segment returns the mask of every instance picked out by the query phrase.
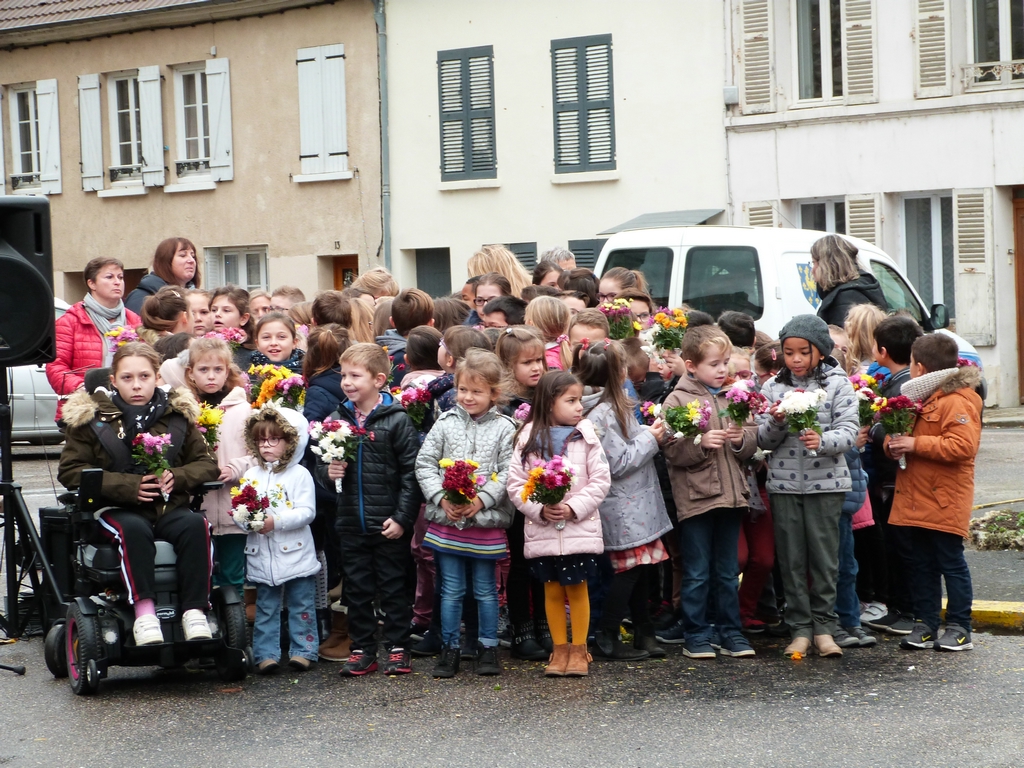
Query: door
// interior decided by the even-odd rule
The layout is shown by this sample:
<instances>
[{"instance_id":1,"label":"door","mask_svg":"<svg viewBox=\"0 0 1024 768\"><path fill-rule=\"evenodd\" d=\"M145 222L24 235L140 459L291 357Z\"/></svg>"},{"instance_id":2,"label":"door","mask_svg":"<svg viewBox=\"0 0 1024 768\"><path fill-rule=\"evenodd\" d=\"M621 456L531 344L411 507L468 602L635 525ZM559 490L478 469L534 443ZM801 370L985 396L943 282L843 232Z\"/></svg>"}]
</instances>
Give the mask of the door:
<instances>
[{"instance_id":1,"label":"door","mask_svg":"<svg viewBox=\"0 0 1024 768\"><path fill-rule=\"evenodd\" d=\"M1024 296L1024 265L1020 261L1024 255L1024 200L1016 196L1024 191L1015 188L1013 203L1014 229L1014 262L1016 294L1017 345L1018 355L1018 385L1020 402L1024 403L1024 355L1021 351L1024 343Z\"/></svg>"},{"instance_id":2,"label":"door","mask_svg":"<svg viewBox=\"0 0 1024 768\"><path fill-rule=\"evenodd\" d=\"M358 257L353 255L351 256L342 256L333 258L333 284L334 290L341 291L350 286L354 280L358 277Z\"/></svg>"}]
</instances>

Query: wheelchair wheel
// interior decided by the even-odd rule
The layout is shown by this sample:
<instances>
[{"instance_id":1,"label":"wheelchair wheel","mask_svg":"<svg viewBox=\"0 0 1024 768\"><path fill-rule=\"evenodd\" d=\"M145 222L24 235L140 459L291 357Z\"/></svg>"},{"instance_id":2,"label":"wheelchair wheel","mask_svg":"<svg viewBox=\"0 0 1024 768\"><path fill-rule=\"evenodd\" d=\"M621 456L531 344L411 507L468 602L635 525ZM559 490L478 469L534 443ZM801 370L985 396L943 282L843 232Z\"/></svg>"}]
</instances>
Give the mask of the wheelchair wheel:
<instances>
[{"instance_id":1,"label":"wheelchair wheel","mask_svg":"<svg viewBox=\"0 0 1024 768\"><path fill-rule=\"evenodd\" d=\"M99 674L96 666L101 654L99 625L95 617L84 615L76 602L71 604L68 614L65 633L66 639L66 660L69 678L73 692L78 695L90 695L95 693L99 686Z\"/></svg>"},{"instance_id":2,"label":"wheelchair wheel","mask_svg":"<svg viewBox=\"0 0 1024 768\"><path fill-rule=\"evenodd\" d=\"M242 680L248 674L247 631L244 608L241 603L227 604L222 603L220 609L224 638L227 648L216 658L216 666L219 677L226 682ZM239 654L240 649L243 653Z\"/></svg>"},{"instance_id":3,"label":"wheelchair wheel","mask_svg":"<svg viewBox=\"0 0 1024 768\"><path fill-rule=\"evenodd\" d=\"M65 624L59 621L51 627L45 638L44 645L44 660L47 668L55 678L68 678L68 660L66 646Z\"/></svg>"}]
</instances>

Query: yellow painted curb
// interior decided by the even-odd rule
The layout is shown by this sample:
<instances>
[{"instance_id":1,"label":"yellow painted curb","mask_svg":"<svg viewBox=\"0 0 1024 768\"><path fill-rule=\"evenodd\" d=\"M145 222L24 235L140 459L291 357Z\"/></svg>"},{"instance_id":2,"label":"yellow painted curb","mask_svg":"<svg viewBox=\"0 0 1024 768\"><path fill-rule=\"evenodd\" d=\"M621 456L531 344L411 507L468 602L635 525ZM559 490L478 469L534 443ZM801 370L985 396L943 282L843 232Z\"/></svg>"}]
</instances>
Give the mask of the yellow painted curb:
<instances>
[{"instance_id":1,"label":"yellow painted curb","mask_svg":"<svg viewBox=\"0 0 1024 768\"><path fill-rule=\"evenodd\" d=\"M976 628L995 628L1024 630L1024 602L974 600L972 607L972 625ZM943 598L943 613L947 601Z\"/></svg>"}]
</instances>

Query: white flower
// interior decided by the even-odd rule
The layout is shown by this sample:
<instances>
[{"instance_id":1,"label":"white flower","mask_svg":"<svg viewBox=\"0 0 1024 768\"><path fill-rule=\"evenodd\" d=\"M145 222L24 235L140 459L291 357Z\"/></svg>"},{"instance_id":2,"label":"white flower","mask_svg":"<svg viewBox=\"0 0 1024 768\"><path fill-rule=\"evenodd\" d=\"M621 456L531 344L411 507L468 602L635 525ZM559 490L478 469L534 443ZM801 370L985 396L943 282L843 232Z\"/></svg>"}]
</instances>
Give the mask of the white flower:
<instances>
[{"instance_id":1,"label":"white flower","mask_svg":"<svg viewBox=\"0 0 1024 768\"><path fill-rule=\"evenodd\" d=\"M759 462L765 460L771 453L771 451L758 448L752 457L752 461Z\"/></svg>"},{"instance_id":2,"label":"white flower","mask_svg":"<svg viewBox=\"0 0 1024 768\"><path fill-rule=\"evenodd\" d=\"M784 394L778 406L778 411L786 415L795 414L802 414L816 409L827 400L827 392L821 388L816 390L804 391L790 390Z\"/></svg>"}]
</instances>

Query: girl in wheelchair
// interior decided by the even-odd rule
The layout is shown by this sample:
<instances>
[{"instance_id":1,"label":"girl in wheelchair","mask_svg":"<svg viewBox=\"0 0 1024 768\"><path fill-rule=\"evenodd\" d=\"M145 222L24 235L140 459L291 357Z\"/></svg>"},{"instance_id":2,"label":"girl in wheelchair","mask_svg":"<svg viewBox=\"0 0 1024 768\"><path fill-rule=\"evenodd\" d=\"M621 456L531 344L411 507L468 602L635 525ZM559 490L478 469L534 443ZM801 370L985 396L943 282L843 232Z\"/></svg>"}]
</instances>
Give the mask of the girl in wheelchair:
<instances>
[{"instance_id":1,"label":"girl in wheelchair","mask_svg":"<svg viewBox=\"0 0 1024 768\"><path fill-rule=\"evenodd\" d=\"M108 507L99 514L99 534L119 548L121 576L135 615L133 631L136 646L163 643L163 632L155 612L154 565L157 538L171 543L176 554L181 599L182 627L186 640L209 639L212 635L207 620L213 560L210 527L205 517L188 509L190 490L218 478L219 468L195 422L200 410L192 394L183 388L166 392L157 386L157 373L162 358L148 344L133 342L118 347L111 364L110 390L100 387L91 394L83 389L74 393L65 403L64 416L68 426L57 479L70 491L78 488L83 469L103 468L102 497ZM133 439L143 433L172 436L164 455L170 467L158 476L151 474L133 456Z\"/></svg>"}]
</instances>

